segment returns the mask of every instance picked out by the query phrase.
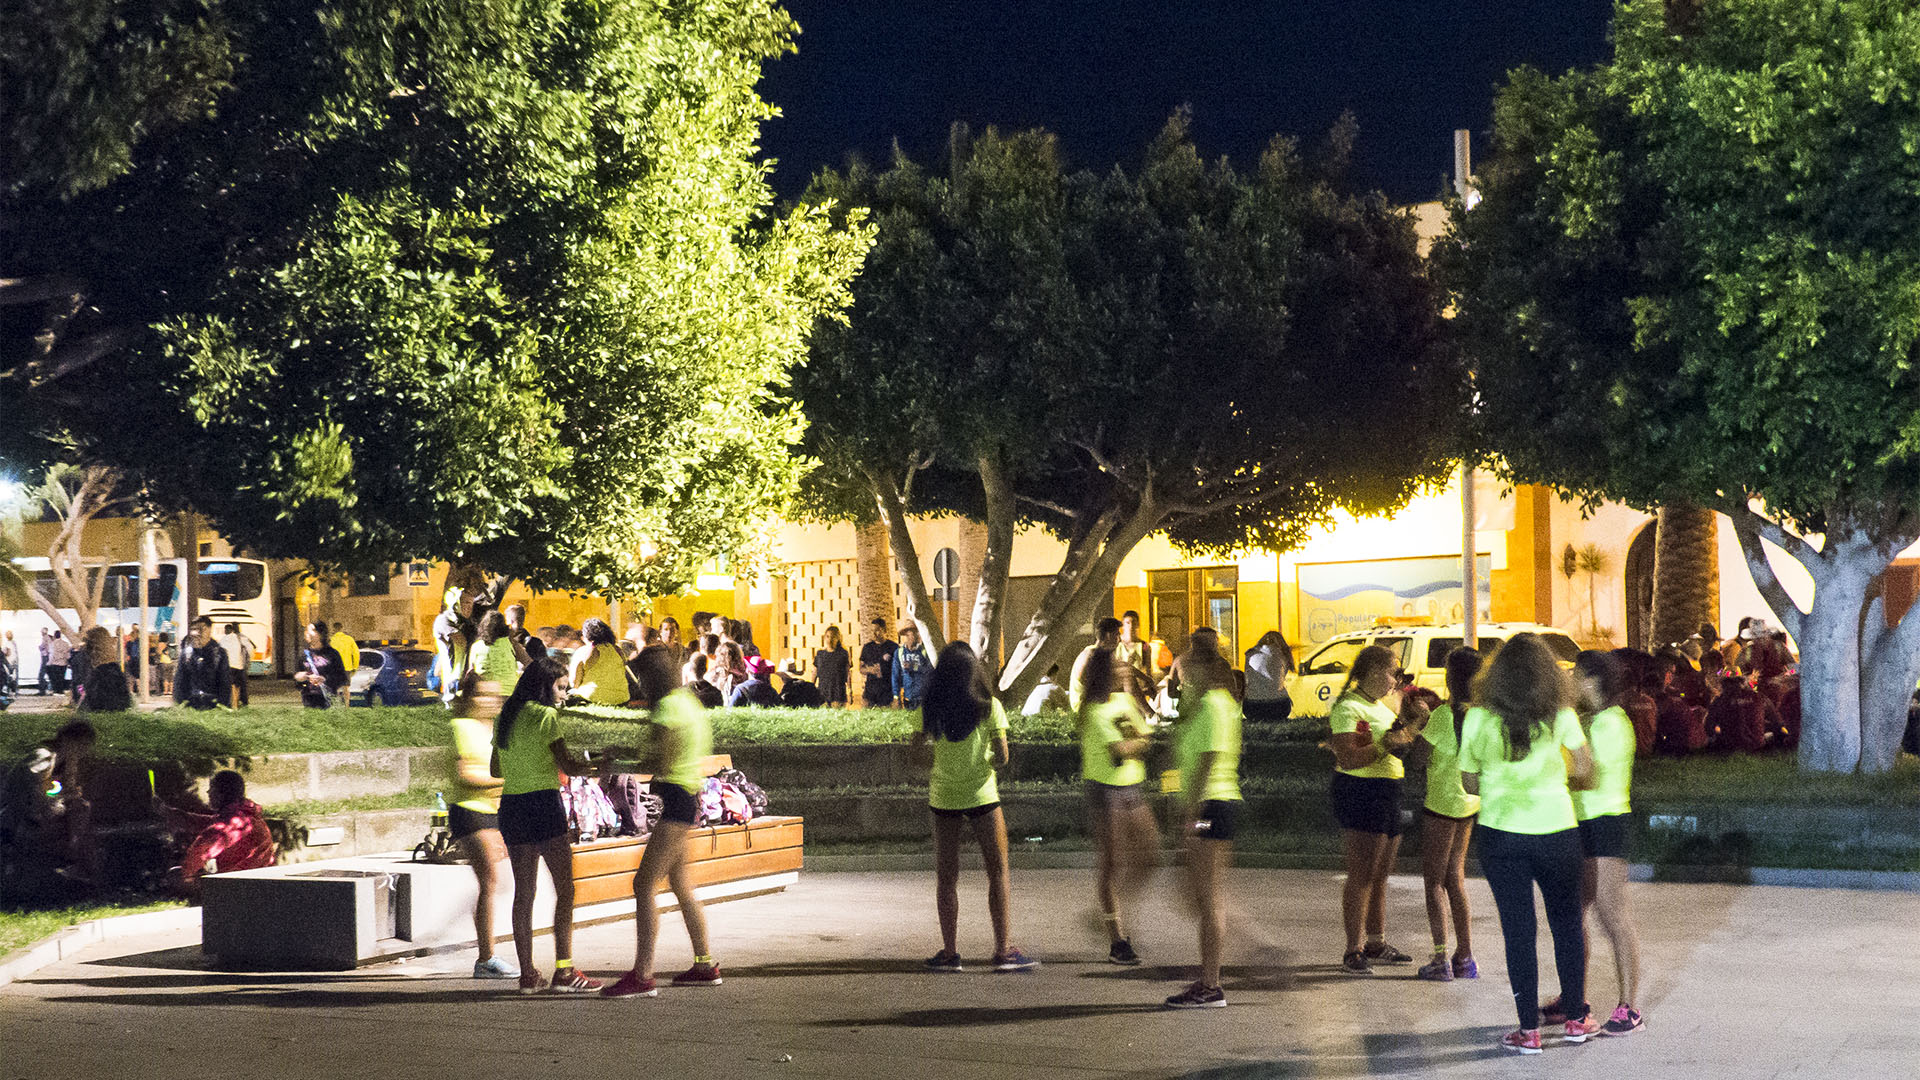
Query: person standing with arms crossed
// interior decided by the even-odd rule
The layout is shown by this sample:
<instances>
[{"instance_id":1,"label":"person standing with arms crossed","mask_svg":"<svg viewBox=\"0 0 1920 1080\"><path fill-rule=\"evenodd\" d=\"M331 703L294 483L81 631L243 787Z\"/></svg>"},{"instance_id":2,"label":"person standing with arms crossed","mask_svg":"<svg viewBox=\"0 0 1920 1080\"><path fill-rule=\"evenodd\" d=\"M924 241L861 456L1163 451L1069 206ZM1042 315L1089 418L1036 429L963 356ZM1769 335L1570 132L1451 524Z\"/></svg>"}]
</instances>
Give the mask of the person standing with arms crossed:
<instances>
[{"instance_id":1,"label":"person standing with arms crossed","mask_svg":"<svg viewBox=\"0 0 1920 1080\"><path fill-rule=\"evenodd\" d=\"M653 975L660 916L654 898L663 877L675 896L694 954L692 966L672 979L673 986L717 986L723 982L718 963L710 953L706 915L687 870L687 835L698 823L698 795L705 783L701 765L712 752L711 727L704 708L690 692L676 686L677 677L664 649L650 648L637 657L639 688L649 706L649 747L645 758L654 771L649 789L663 800L662 815L650 835L633 881L636 904L636 951L634 968L601 991L604 997L653 997L658 993Z\"/></svg>"},{"instance_id":2,"label":"person standing with arms crossed","mask_svg":"<svg viewBox=\"0 0 1920 1080\"><path fill-rule=\"evenodd\" d=\"M1225 876L1242 804L1237 772L1241 755L1242 707L1233 694L1232 667L1219 651L1217 631L1202 626L1191 635L1189 651L1181 657L1182 682L1175 731L1175 750L1186 817L1185 842L1190 882L1199 919L1201 978L1183 991L1164 1000L1167 1007L1184 1009L1225 1007L1227 1003L1220 981L1226 918Z\"/></svg>"},{"instance_id":3,"label":"person standing with arms crossed","mask_svg":"<svg viewBox=\"0 0 1920 1080\"><path fill-rule=\"evenodd\" d=\"M1333 811L1342 831L1348 873L1341 898L1347 942L1340 969L1347 974L1372 975L1372 962L1409 963L1413 958L1385 942L1384 918L1385 890L1401 841L1401 791L1405 768L1401 757L1420 735L1428 716L1418 701L1402 701L1398 692L1403 678L1395 654L1384 646L1370 645L1358 652L1348 679L1330 714L1331 740L1336 766L1330 789Z\"/></svg>"},{"instance_id":4,"label":"person standing with arms crossed","mask_svg":"<svg viewBox=\"0 0 1920 1080\"><path fill-rule=\"evenodd\" d=\"M871 708L885 707L893 703L892 672L897 644L887 638L887 622L883 617L872 620L870 631L871 638L860 650L859 669L864 678L862 699L865 706Z\"/></svg>"},{"instance_id":5,"label":"person standing with arms crossed","mask_svg":"<svg viewBox=\"0 0 1920 1080\"><path fill-rule=\"evenodd\" d=\"M1470 912L1464 880L1465 861L1481 799L1464 791L1458 764L1460 726L1470 702L1472 681L1482 665L1478 651L1462 646L1449 653L1444 671L1449 701L1435 709L1421 735L1428 745L1427 790L1423 811L1421 845L1422 873L1433 948L1430 961L1416 972L1416 977L1435 982L1479 977L1472 950ZM1447 919L1450 911L1453 921L1456 947L1450 959L1447 950Z\"/></svg>"},{"instance_id":6,"label":"person standing with arms crossed","mask_svg":"<svg viewBox=\"0 0 1920 1080\"><path fill-rule=\"evenodd\" d=\"M1474 685L1473 701L1461 729L1459 766L1465 791L1481 796L1480 863L1498 909L1519 1027L1501 1038L1502 1047L1524 1054L1540 1054L1542 1010L1538 997L1537 925L1533 890L1537 882L1550 928L1565 1011L1564 1042L1583 1043L1599 1029L1585 1001L1586 949L1582 936L1580 894L1583 861L1570 786L1586 786L1593 778L1593 758L1573 703L1573 691L1554 654L1537 635L1521 633L1508 640L1491 658Z\"/></svg>"}]
</instances>

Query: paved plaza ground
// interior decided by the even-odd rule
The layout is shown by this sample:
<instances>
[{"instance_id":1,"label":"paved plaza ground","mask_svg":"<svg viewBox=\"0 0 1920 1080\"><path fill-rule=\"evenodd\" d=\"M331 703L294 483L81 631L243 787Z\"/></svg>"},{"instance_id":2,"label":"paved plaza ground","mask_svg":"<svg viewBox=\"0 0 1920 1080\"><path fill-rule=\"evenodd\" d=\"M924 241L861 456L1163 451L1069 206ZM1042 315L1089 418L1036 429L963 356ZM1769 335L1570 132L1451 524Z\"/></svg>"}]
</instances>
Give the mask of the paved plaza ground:
<instances>
[{"instance_id":1,"label":"paved plaza ground","mask_svg":"<svg viewBox=\"0 0 1920 1080\"><path fill-rule=\"evenodd\" d=\"M1016 942L1047 962L1033 974L989 974L980 963L991 949L978 874L969 874L962 896L964 974L927 974L919 962L937 947L929 873L809 873L790 891L709 908L726 985L633 1000L526 998L466 978L472 952L432 956L345 973L240 975L204 971L195 939L139 939L103 945L0 990L0 1078L343 1077L851 1077L863 1080L1062 1076L1253 1078L1362 1076L1885 1077L1913 1075L1920 1052L1920 978L1920 894L1668 883L1633 885L1645 942L1647 1030L1517 1058L1492 1045L1514 1022L1491 897L1473 880L1481 980L1444 985L1416 982L1406 966L1366 979L1338 974L1338 874L1304 871L1236 870L1225 1010L1170 1012L1158 1002L1192 976L1195 936L1163 877L1135 936L1147 964L1131 970L1105 964L1086 871L1015 871ZM577 952L588 971L610 975L631 965L631 923L583 929ZM1390 938L1411 953L1427 945L1418 879L1400 877L1391 888ZM675 971L690 959L677 915L664 919L662 968ZM1613 1002L1612 963L1601 947L1591 997L1597 1006Z\"/></svg>"}]
</instances>

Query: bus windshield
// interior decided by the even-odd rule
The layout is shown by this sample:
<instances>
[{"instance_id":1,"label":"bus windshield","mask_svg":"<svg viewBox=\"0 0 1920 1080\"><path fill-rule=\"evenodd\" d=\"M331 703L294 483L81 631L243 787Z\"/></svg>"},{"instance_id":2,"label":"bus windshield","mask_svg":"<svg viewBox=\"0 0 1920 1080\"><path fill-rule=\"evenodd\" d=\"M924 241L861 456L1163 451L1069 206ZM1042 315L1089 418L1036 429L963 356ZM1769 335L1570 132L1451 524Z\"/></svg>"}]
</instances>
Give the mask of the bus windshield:
<instances>
[{"instance_id":1,"label":"bus windshield","mask_svg":"<svg viewBox=\"0 0 1920 1080\"><path fill-rule=\"evenodd\" d=\"M199 594L207 598L230 602L254 600L260 597L264 588L264 565L253 562L221 561L202 561L199 565Z\"/></svg>"}]
</instances>

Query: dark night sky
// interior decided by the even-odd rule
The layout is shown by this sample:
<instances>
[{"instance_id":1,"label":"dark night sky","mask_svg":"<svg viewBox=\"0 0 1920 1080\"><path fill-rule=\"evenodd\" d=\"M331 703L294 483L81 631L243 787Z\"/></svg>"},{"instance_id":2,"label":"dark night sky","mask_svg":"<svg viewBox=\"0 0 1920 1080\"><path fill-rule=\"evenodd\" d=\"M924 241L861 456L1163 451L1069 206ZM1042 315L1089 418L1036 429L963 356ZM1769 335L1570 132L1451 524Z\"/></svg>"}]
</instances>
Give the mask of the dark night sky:
<instances>
[{"instance_id":1,"label":"dark night sky","mask_svg":"<svg viewBox=\"0 0 1920 1080\"><path fill-rule=\"evenodd\" d=\"M1059 133L1072 165L1096 168L1135 164L1142 147L1177 105L1191 104L1201 153L1249 163L1276 132L1315 142L1344 108L1359 118L1358 178L1404 201L1432 198L1451 169L1451 130L1471 127L1479 147L1490 124L1492 91L1509 69L1527 63L1554 73L1604 59L1610 0L1216 0L985 0L907 3L890 0L787 0L785 5L802 26L798 53L769 64L761 92L785 113L763 127L764 151L779 162L774 182L781 196L796 196L817 168L843 165L849 151L883 164L896 137L912 157L936 160L952 120L1011 128L1042 126Z\"/></svg>"}]
</instances>

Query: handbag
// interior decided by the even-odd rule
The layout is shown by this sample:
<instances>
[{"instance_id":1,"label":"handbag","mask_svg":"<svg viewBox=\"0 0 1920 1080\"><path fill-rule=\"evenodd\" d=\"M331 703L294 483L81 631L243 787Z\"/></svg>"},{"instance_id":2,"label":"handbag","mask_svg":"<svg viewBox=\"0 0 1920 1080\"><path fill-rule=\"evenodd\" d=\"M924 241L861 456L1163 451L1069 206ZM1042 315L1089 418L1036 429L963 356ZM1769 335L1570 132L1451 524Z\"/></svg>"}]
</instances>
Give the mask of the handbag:
<instances>
[{"instance_id":1,"label":"handbag","mask_svg":"<svg viewBox=\"0 0 1920 1080\"><path fill-rule=\"evenodd\" d=\"M315 679L302 686L302 699L315 702L322 708L331 708L335 702L335 696L315 664L312 652L308 651L305 656L305 666Z\"/></svg>"}]
</instances>

